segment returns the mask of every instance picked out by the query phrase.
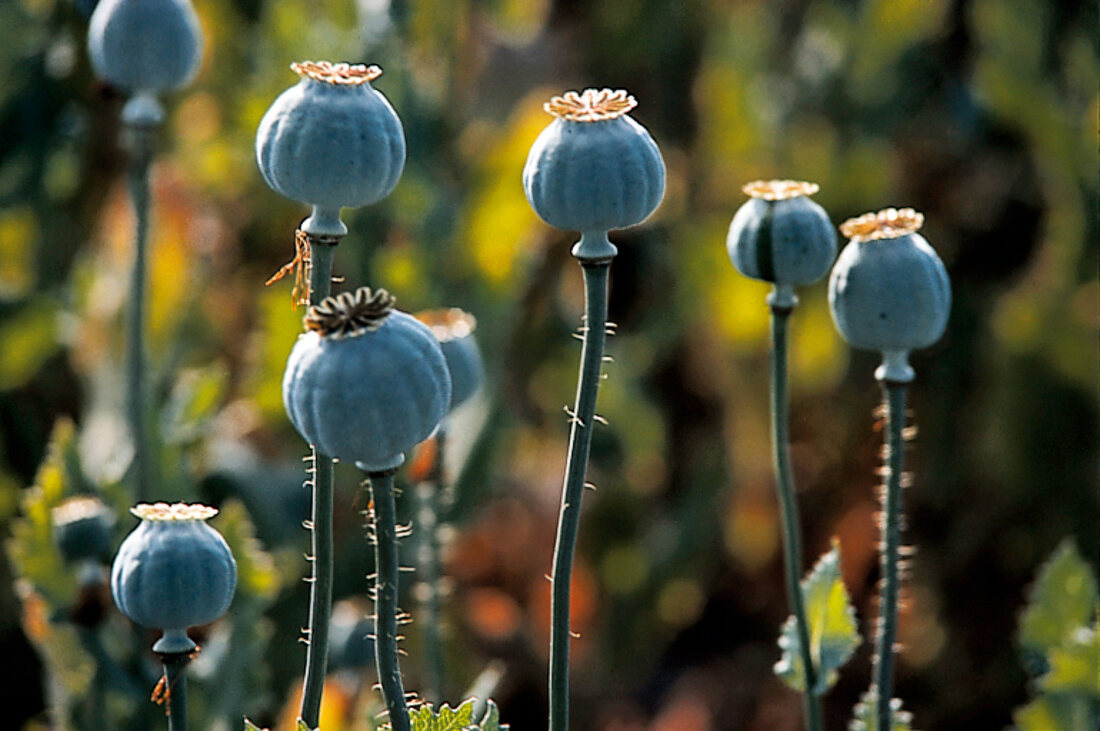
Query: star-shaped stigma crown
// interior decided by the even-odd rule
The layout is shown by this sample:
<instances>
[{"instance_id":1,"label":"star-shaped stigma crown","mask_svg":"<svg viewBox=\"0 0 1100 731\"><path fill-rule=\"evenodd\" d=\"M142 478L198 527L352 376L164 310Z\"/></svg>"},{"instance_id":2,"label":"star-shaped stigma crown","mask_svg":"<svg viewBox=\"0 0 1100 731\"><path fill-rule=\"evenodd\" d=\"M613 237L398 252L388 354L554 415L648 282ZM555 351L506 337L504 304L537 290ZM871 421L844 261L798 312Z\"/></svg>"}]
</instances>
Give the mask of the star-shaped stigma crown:
<instances>
[{"instance_id":1,"label":"star-shaped stigma crown","mask_svg":"<svg viewBox=\"0 0 1100 731\"><path fill-rule=\"evenodd\" d=\"M898 238L916 232L922 227L924 220L923 214L911 208L887 208L876 212L871 212L846 220L840 227L841 233L852 241L857 242Z\"/></svg>"},{"instance_id":2,"label":"star-shaped stigma crown","mask_svg":"<svg viewBox=\"0 0 1100 731\"><path fill-rule=\"evenodd\" d=\"M381 288L373 291L368 287L361 287L353 292L342 292L337 295L326 297L321 303L311 306L303 321L308 330L318 331L322 337L330 337L334 339L357 336L378 329L393 310L396 298L386 290Z\"/></svg>"},{"instance_id":3,"label":"star-shaped stigma crown","mask_svg":"<svg viewBox=\"0 0 1100 731\"><path fill-rule=\"evenodd\" d=\"M332 85L354 86L370 82L382 75L382 69L376 65L338 63L334 64L327 61L304 61L291 64L291 69L304 78Z\"/></svg>"},{"instance_id":4,"label":"star-shaped stigma crown","mask_svg":"<svg viewBox=\"0 0 1100 731\"><path fill-rule=\"evenodd\" d=\"M560 96L556 96L544 104L544 110L557 117L571 121L584 122L606 121L622 116L637 106L636 99L625 90L597 89L590 88L582 92L568 91Z\"/></svg>"},{"instance_id":5,"label":"star-shaped stigma crown","mask_svg":"<svg viewBox=\"0 0 1100 731\"><path fill-rule=\"evenodd\" d=\"M811 196L818 192L819 185L811 182L791 180L758 180L745 184L742 188L743 193L751 197L771 201L783 200L803 196Z\"/></svg>"}]
</instances>

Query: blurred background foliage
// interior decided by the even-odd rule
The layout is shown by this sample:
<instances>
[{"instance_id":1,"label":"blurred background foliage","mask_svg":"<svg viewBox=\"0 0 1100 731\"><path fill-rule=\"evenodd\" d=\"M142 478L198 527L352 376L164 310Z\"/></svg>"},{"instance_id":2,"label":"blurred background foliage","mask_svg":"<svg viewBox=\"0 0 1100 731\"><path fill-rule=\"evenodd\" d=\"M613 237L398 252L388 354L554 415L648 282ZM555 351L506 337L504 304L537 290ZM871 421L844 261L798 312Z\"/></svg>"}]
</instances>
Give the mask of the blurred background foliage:
<instances>
[{"instance_id":1,"label":"blurred background foliage","mask_svg":"<svg viewBox=\"0 0 1100 731\"><path fill-rule=\"evenodd\" d=\"M455 536L446 565L455 586L446 610L451 702L492 659L505 669L495 694L514 729L544 724L550 561L568 429L561 407L573 397L582 288L567 234L545 227L527 206L519 180L528 147L548 120L540 103L568 88L627 87L668 161L668 196L650 223L618 234L610 314L620 324L599 406L612 425L596 433L576 580L574 691L578 729L796 729L799 699L772 675L778 630L786 615L768 440L766 287L738 276L725 257L724 236L744 182L766 176L814 180L834 221L893 204L925 212L925 234L949 266L956 298L944 341L916 357L914 487L907 491L908 541L918 547L906 584L897 690L921 728L1003 728L1029 696L1014 630L1036 567L1069 535L1095 570L1100 544L1096 482L1097 408L1097 5L1016 0L195 0L208 43L197 83L172 98L155 168L150 315L161 499L200 499L223 506L219 525L248 567L229 619L214 627L193 699L198 717L276 722L301 673L307 498L300 460L305 451L282 411L279 378L300 324L286 281L265 290L263 281L293 254L293 230L306 211L265 187L252 160L255 128L274 96L297 81L287 65L301 59L380 63L386 73L376 84L403 117L410 155L402 182L386 202L346 214L350 231L335 260L346 285L387 286L406 310L457 305L477 315L489 386L451 428ZM92 78L83 45L92 0L10 0L0 5L0 527L9 538L8 561L0 562L0 645L9 669L0 692L8 725L42 727L48 704L99 713L90 691L105 693L107 711L134 703L132 688L99 691L87 657L116 652L127 631L88 569L65 566L50 540L49 511L67 495L95 492L118 512L113 547L132 527L123 480L130 456L121 409L122 316L132 236L118 93ZM839 537L845 580L867 634L877 576L874 487L878 448L873 354L849 352L830 325L823 282L806 290L792 322L793 454L803 507L807 566ZM363 501L352 470L338 471L338 598L363 597L371 560L357 511ZM324 729L367 728L371 673L340 671L328 690ZM869 648L865 643L826 702L830 728L841 728L868 680ZM422 676L413 624L404 668L413 689ZM147 710L134 727L163 723Z\"/></svg>"}]
</instances>

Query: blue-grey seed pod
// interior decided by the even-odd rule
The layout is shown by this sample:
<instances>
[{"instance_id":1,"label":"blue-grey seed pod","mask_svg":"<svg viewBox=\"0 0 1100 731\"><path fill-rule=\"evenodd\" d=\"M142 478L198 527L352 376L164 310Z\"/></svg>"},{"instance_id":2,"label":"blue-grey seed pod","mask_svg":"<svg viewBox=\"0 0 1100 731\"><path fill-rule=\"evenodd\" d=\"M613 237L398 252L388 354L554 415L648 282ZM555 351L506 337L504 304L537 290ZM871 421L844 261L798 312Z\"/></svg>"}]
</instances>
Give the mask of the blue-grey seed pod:
<instances>
[{"instance_id":1,"label":"blue-grey seed pod","mask_svg":"<svg viewBox=\"0 0 1100 731\"><path fill-rule=\"evenodd\" d=\"M116 605L127 616L139 625L163 630L164 634L152 648L159 653L186 653L196 648L186 633L188 627L208 623L222 615L230 604L236 587L237 567L231 552L223 537L205 522L219 511L201 504L139 504L130 511L142 521L123 541L113 563L111 575L111 592Z\"/></svg>"},{"instance_id":2,"label":"blue-grey seed pod","mask_svg":"<svg viewBox=\"0 0 1100 731\"><path fill-rule=\"evenodd\" d=\"M51 514L54 536L63 557L67 562L76 562L84 560L91 560L105 563L110 557L113 530L115 525L115 517L108 506L96 497L88 495L81 495L64 501L53 509Z\"/></svg>"},{"instance_id":3,"label":"blue-grey seed pod","mask_svg":"<svg viewBox=\"0 0 1100 731\"><path fill-rule=\"evenodd\" d=\"M451 377L452 386L450 408L452 410L472 397L484 381L484 369L481 354L473 334L476 327L476 321L473 316L457 308L446 308L415 313L415 317L429 327L439 342Z\"/></svg>"},{"instance_id":4,"label":"blue-grey seed pod","mask_svg":"<svg viewBox=\"0 0 1100 731\"><path fill-rule=\"evenodd\" d=\"M283 379L283 401L291 421L304 439L326 456L355 463L366 472L381 472L395 468L404 462L404 453L431 435L448 411L451 397L451 383L445 358L436 339L428 327L410 315L393 309L394 298L385 291L362 287L354 293L344 292L311 307L305 323L309 331L299 338L289 357Z\"/></svg>"},{"instance_id":5,"label":"blue-grey seed pod","mask_svg":"<svg viewBox=\"0 0 1100 731\"><path fill-rule=\"evenodd\" d=\"M842 335L853 347L880 351L887 355L880 377L901 382L912 380L912 372L905 360L910 350L926 347L936 342L945 331L951 304L951 286L945 267L936 252L918 232L924 217L912 209L891 209L850 219L841 226L841 232L851 240L841 253L831 274L829 285L829 303L834 322Z\"/></svg>"},{"instance_id":6,"label":"blue-grey seed pod","mask_svg":"<svg viewBox=\"0 0 1100 731\"><path fill-rule=\"evenodd\" d=\"M96 75L131 95L154 94L184 86L191 81L198 70L201 62L203 39L197 15L188 0L101 0L92 13L88 31L88 46L91 63Z\"/></svg>"},{"instance_id":7,"label":"blue-grey seed pod","mask_svg":"<svg viewBox=\"0 0 1100 731\"><path fill-rule=\"evenodd\" d=\"M648 131L626 114L637 102L625 91L587 89L581 94L571 91L546 103L543 107L557 118L538 136L530 151L523 172L524 191L532 207L544 221L559 228L595 234L639 224L656 209L664 195L666 171L661 153Z\"/></svg>"},{"instance_id":8,"label":"blue-grey seed pod","mask_svg":"<svg viewBox=\"0 0 1100 731\"><path fill-rule=\"evenodd\" d=\"M835 259L837 248L835 230L825 210L808 197L819 190L815 183L786 180L772 180L751 182L741 189L751 198L735 213L727 237L727 250L732 263L739 272L748 277L788 287L810 284L826 274Z\"/></svg>"},{"instance_id":9,"label":"blue-grey seed pod","mask_svg":"<svg viewBox=\"0 0 1100 731\"><path fill-rule=\"evenodd\" d=\"M334 64L325 61L294 63L291 68L302 77L298 84L283 92L265 113L256 136L256 157L263 177L271 188L288 198L313 206L312 215L302 224L302 230L314 236L342 236L348 231L339 216L341 207L357 207L374 203L390 194L401 176L406 158L406 146L402 123L386 98L369 83L383 73L378 66Z\"/></svg>"}]
</instances>

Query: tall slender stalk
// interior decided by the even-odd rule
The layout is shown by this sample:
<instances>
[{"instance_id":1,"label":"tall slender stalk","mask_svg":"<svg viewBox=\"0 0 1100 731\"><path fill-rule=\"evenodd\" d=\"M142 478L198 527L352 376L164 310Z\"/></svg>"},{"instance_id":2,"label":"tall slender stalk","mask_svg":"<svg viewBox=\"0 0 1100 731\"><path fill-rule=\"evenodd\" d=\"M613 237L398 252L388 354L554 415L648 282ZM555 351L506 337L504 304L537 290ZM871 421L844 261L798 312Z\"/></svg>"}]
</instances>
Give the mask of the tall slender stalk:
<instances>
[{"instance_id":1,"label":"tall slender stalk","mask_svg":"<svg viewBox=\"0 0 1100 731\"><path fill-rule=\"evenodd\" d=\"M155 126L128 125L131 158L128 182L136 220L135 228L134 257L131 270L126 333L126 405L131 439L134 451L132 473L134 502L145 502L148 496L149 462L147 437L146 372L145 333L146 304L147 255L150 214L150 195L149 174L156 132Z\"/></svg>"},{"instance_id":2,"label":"tall slender stalk","mask_svg":"<svg viewBox=\"0 0 1100 731\"><path fill-rule=\"evenodd\" d=\"M320 711L327 665L332 597L333 567L333 460L311 446L311 464L312 510L310 526L312 566L308 620L306 664L300 713L300 717L312 730L319 726ZM337 239L323 239L310 236L309 303L315 305L331 293L332 266Z\"/></svg>"},{"instance_id":3,"label":"tall slender stalk","mask_svg":"<svg viewBox=\"0 0 1100 731\"><path fill-rule=\"evenodd\" d=\"M393 471L368 473L373 506L376 567L375 572L375 647L377 673L388 715L393 731L410 731L410 724L398 659L398 599L399 567Z\"/></svg>"},{"instance_id":4,"label":"tall slender stalk","mask_svg":"<svg viewBox=\"0 0 1100 731\"><path fill-rule=\"evenodd\" d=\"M549 727L552 731L567 731L569 727L569 647L572 634L570 626L570 589L573 560L578 535L582 497L584 489L604 347L608 302L608 285L611 256L588 259L578 255L584 274L586 304L582 351L578 385L571 425L566 469L555 549L552 579L552 614L549 685L550 706Z\"/></svg>"},{"instance_id":5,"label":"tall slender stalk","mask_svg":"<svg viewBox=\"0 0 1100 731\"><path fill-rule=\"evenodd\" d=\"M444 485L443 468L446 443L446 423L440 425L435 437L435 450L431 470L426 480L417 486L416 493L418 500L418 526L422 541L420 546L418 570L421 576L421 609L427 679L424 696L427 700L437 705L442 701L445 672L442 645L440 593L440 554L439 519L442 512Z\"/></svg>"},{"instance_id":6,"label":"tall slender stalk","mask_svg":"<svg viewBox=\"0 0 1100 731\"><path fill-rule=\"evenodd\" d=\"M771 415L773 460L781 509L785 576L788 599L797 629L806 685L804 699L807 728L816 731L822 729L822 711L820 699L815 690L817 674L811 651L811 639L800 582L803 573L800 518L789 455L789 404L787 384L787 334L789 317L797 301L791 297L790 304L781 304L776 297L771 303L771 332L773 344L771 363Z\"/></svg>"},{"instance_id":7,"label":"tall slender stalk","mask_svg":"<svg viewBox=\"0 0 1100 731\"><path fill-rule=\"evenodd\" d=\"M904 465L904 439L906 384L883 379L884 402L886 407L887 434L886 439L886 479L883 512L883 533L881 557L882 588L879 606L879 618L876 636L873 678L877 696L876 715L879 729L891 730L892 710L894 652L900 579L898 567L901 524L901 494Z\"/></svg>"},{"instance_id":8,"label":"tall slender stalk","mask_svg":"<svg viewBox=\"0 0 1100 731\"><path fill-rule=\"evenodd\" d=\"M190 659L190 653L161 654L164 672L165 691L168 705L168 723L169 731L187 731L188 727L187 712L187 687L185 669Z\"/></svg>"}]
</instances>

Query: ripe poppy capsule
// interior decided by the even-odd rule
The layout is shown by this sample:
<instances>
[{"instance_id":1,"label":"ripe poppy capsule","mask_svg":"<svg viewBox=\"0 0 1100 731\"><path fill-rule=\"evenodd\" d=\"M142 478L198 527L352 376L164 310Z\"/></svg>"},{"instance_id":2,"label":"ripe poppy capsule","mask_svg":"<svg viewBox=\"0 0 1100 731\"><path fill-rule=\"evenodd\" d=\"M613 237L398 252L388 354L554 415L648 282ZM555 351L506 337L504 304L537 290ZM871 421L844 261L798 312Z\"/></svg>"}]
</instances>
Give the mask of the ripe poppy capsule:
<instances>
[{"instance_id":1,"label":"ripe poppy capsule","mask_svg":"<svg viewBox=\"0 0 1100 731\"><path fill-rule=\"evenodd\" d=\"M888 209L847 220L840 231L851 240L842 251L831 274L829 285L829 303L834 322L842 335L853 347L884 352L884 364L876 372L876 378L902 383L913 380L913 372L907 361L909 351L934 344L945 331L951 304L951 286L945 267L936 252L918 232L925 217L911 208Z\"/></svg>"},{"instance_id":2,"label":"ripe poppy capsule","mask_svg":"<svg viewBox=\"0 0 1100 731\"><path fill-rule=\"evenodd\" d=\"M200 66L203 42L201 28L194 9L188 0L101 0L92 13L88 31L88 48L92 67L97 76L130 95L131 99L123 109L123 121L137 125L155 125L163 119L163 110L156 96L162 92L182 87L193 79Z\"/></svg>"},{"instance_id":3,"label":"ripe poppy capsule","mask_svg":"<svg viewBox=\"0 0 1100 731\"><path fill-rule=\"evenodd\" d=\"M815 183L787 180L771 180L748 183L741 190L751 198L739 208L732 220L727 237L727 250L732 263L741 274L751 278L771 282L777 286L773 304L779 306L794 306L793 287L815 282L827 273L836 256L837 247L835 230L825 210L810 198L820 188Z\"/></svg>"},{"instance_id":4,"label":"ripe poppy capsule","mask_svg":"<svg viewBox=\"0 0 1100 731\"><path fill-rule=\"evenodd\" d=\"M304 320L309 331L299 337L288 359L283 381L283 401L291 421L304 439L326 456L355 463L366 472L383 472L402 465L405 453L432 434L450 407L451 381L440 345L428 327L410 315L394 309L395 299L386 290L361 287L355 292L343 292L312 307Z\"/></svg>"},{"instance_id":5,"label":"ripe poppy capsule","mask_svg":"<svg viewBox=\"0 0 1100 731\"><path fill-rule=\"evenodd\" d=\"M229 606L236 588L237 568L230 549L220 534L205 522L218 513L217 509L199 504L138 504L130 511L142 521L124 540L114 560L111 575L111 592L116 605L127 616L139 625L163 630L163 635L153 646L154 653L171 654L191 652L196 646L186 633L188 627L209 623L221 616Z\"/></svg>"},{"instance_id":6,"label":"ripe poppy capsule","mask_svg":"<svg viewBox=\"0 0 1100 731\"><path fill-rule=\"evenodd\" d=\"M616 248L607 241L606 232L640 223L656 209L664 195L666 170L660 151L648 131L627 114L638 102L624 90L588 89L581 93L570 91L547 102L543 108L555 118L537 138L529 153L523 173L524 190L531 206L544 221L558 228L580 231L583 239L574 250L574 255L583 258L607 258L615 255Z\"/></svg>"},{"instance_id":7,"label":"ripe poppy capsule","mask_svg":"<svg viewBox=\"0 0 1100 731\"><path fill-rule=\"evenodd\" d=\"M429 327L439 343L446 361L452 384L451 398L449 410L453 410L473 396L484 380L484 369L480 351L475 338L476 320L472 315L457 308L445 308L415 313L414 316Z\"/></svg>"},{"instance_id":8,"label":"ripe poppy capsule","mask_svg":"<svg viewBox=\"0 0 1100 731\"><path fill-rule=\"evenodd\" d=\"M364 206L381 200L393 190L403 171L407 148L401 121L386 98L370 84L382 74L380 67L305 61L290 66L301 78L299 83L283 92L266 112L256 133L256 157L266 183L280 195L313 206L312 214L303 224L301 229L312 236L344 236L348 230L340 219L340 208Z\"/></svg>"}]
</instances>

